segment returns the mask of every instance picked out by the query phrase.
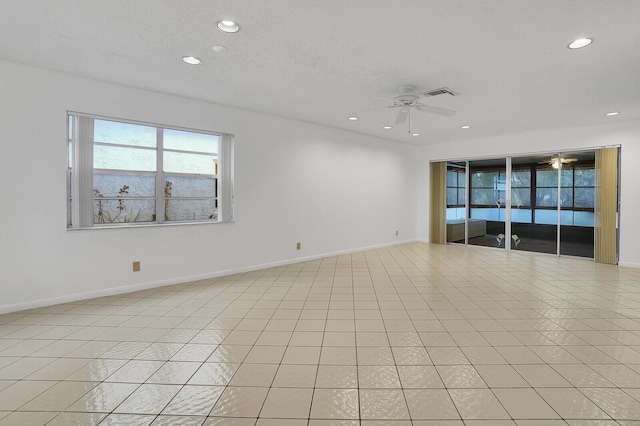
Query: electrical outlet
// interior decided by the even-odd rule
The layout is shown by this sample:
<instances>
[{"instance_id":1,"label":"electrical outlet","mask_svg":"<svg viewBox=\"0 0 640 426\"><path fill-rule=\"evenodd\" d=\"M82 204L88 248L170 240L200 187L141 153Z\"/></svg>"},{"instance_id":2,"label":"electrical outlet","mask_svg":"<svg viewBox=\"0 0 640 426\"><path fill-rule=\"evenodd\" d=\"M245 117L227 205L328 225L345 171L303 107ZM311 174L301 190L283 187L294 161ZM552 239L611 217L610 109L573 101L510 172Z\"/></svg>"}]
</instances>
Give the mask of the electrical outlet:
<instances>
[{"instance_id":1,"label":"electrical outlet","mask_svg":"<svg viewBox=\"0 0 640 426\"><path fill-rule=\"evenodd\" d=\"M133 272L139 272L141 270L141 266L140 261L134 261L133 264Z\"/></svg>"},{"instance_id":2,"label":"electrical outlet","mask_svg":"<svg viewBox=\"0 0 640 426\"><path fill-rule=\"evenodd\" d=\"M399 235L399 231L397 229L395 234L396 234L397 237Z\"/></svg>"},{"instance_id":3,"label":"electrical outlet","mask_svg":"<svg viewBox=\"0 0 640 426\"><path fill-rule=\"evenodd\" d=\"M298 242L296 244L296 250L301 250L301 244L302 243Z\"/></svg>"}]
</instances>

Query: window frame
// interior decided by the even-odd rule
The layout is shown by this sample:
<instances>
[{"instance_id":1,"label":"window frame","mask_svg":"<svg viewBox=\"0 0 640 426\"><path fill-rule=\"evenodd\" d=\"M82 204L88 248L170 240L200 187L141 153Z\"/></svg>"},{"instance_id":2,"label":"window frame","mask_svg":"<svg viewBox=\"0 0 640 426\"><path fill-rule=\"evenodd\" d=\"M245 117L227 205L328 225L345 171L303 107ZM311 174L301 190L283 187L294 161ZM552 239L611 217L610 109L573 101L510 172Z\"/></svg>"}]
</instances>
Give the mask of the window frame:
<instances>
[{"instance_id":1,"label":"window frame","mask_svg":"<svg viewBox=\"0 0 640 426\"><path fill-rule=\"evenodd\" d=\"M576 170L595 170L595 164L589 163L578 163L576 164L562 164L562 171L571 171L571 185L566 185L560 184L560 190L566 189L571 191L571 204L569 205L565 204L560 206L561 211L586 212L595 212L595 207L575 207L575 189L591 189L595 191L595 181L594 185L586 186L576 186ZM541 210L557 210L557 206L546 206L537 204L537 189L558 189L557 183L555 186L538 186L537 171L542 170L553 170L556 174L558 170L549 166L542 166L538 165L535 169L535 195L536 204L535 202L535 208Z\"/></svg>"},{"instance_id":2,"label":"window frame","mask_svg":"<svg viewBox=\"0 0 640 426\"><path fill-rule=\"evenodd\" d=\"M183 225L233 222L233 168L234 138L233 134L125 119L71 111L67 111L67 206L67 230L88 229L110 229L127 227ZM125 198L125 200L155 199L155 220L142 222L94 223L94 185L93 181L95 173L120 174L151 175L155 177L155 193L154 197ZM155 150L156 159L156 171L141 171L126 169L122 170L94 168L93 154L95 145L113 145L102 141L96 142L94 132L94 120L100 120L151 127L156 130L156 144L155 148L143 147L139 148ZM213 174L206 174L175 172L164 172L163 160L166 152L184 152L198 155L198 150L190 151L171 148L165 149L163 145L163 130L170 130L218 136L217 161ZM165 196L165 181L172 176L210 178L216 180L213 197L181 197L169 198ZM212 200L217 217L206 219L165 220L165 202L172 199L177 200ZM104 197L111 199L118 197Z\"/></svg>"},{"instance_id":3,"label":"window frame","mask_svg":"<svg viewBox=\"0 0 640 426\"><path fill-rule=\"evenodd\" d=\"M455 173L456 179L456 185L454 186L449 185L447 175L447 193L449 189L455 189L456 195L456 204L449 204L447 196L447 203L446 208L463 208L466 206L466 202L464 200L466 200L466 169L460 169L455 167L447 166L446 173L452 172ZM462 205L460 202L460 191L463 191L464 197ZM464 175L462 181L463 186L460 185L461 175Z\"/></svg>"},{"instance_id":4,"label":"window frame","mask_svg":"<svg viewBox=\"0 0 640 426\"><path fill-rule=\"evenodd\" d=\"M492 191L497 195L496 199L502 198L506 198L506 183L505 185L505 189L499 189L501 182L506 182L506 167L502 168L503 167L488 166L490 167L476 167L469 170L469 205L470 209L475 208L494 208L497 204L479 204L473 203L474 197L474 190L488 190ZM473 177L474 173L479 171L485 173L497 173L496 178L492 184L492 186L479 186L473 184ZM505 180L501 181L499 177L503 176ZM503 192L505 193L503 197L499 196Z\"/></svg>"},{"instance_id":5,"label":"window frame","mask_svg":"<svg viewBox=\"0 0 640 426\"><path fill-rule=\"evenodd\" d=\"M517 222L536 224L536 210L542 210L557 211L557 205L552 206L540 205L538 203L537 194L539 189L552 189L557 190L557 184L553 186L539 186L537 171L553 170L557 174L557 169L553 168L549 165L535 164L513 166L512 170L519 171L530 170L530 187L512 187L512 192L511 197L513 200L513 189L528 189L530 192L530 205L523 204L521 207L531 211L531 222ZM580 212L594 212L594 207L575 207L575 193L576 189L596 190L594 186L576 186L576 170L593 170L595 167L594 163L586 162L579 162L574 164L562 164L562 170L571 171L571 185L561 185L561 190L571 190L571 205L560 205L561 211ZM504 168L493 166L480 166L469 170L469 209L486 208L494 207L493 205L479 204L473 204L473 198L474 190L490 190L500 191L495 184L494 187L473 185L473 179L474 173L480 172L487 173L497 173L497 181L499 184L501 174L506 172ZM512 204L511 209L515 208Z\"/></svg>"}]
</instances>

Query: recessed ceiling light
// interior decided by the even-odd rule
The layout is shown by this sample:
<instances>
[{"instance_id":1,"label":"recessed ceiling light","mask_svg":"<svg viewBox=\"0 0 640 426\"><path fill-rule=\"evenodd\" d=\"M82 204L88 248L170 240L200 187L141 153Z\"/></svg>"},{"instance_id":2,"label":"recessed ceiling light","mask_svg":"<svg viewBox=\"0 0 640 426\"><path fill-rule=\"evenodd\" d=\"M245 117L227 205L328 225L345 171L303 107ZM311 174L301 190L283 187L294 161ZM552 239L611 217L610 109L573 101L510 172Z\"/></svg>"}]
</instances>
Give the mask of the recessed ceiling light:
<instances>
[{"instance_id":1,"label":"recessed ceiling light","mask_svg":"<svg viewBox=\"0 0 640 426\"><path fill-rule=\"evenodd\" d=\"M202 63L202 62L199 58L192 56L184 56L183 58L182 56L183 63L184 62L191 65L198 65Z\"/></svg>"},{"instance_id":2,"label":"recessed ceiling light","mask_svg":"<svg viewBox=\"0 0 640 426\"><path fill-rule=\"evenodd\" d=\"M383 129L387 130L392 129L392 126L384 126Z\"/></svg>"},{"instance_id":3,"label":"recessed ceiling light","mask_svg":"<svg viewBox=\"0 0 640 426\"><path fill-rule=\"evenodd\" d=\"M229 49L225 46L221 45L213 45L212 48L213 51L217 53L221 53Z\"/></svg>"},{"instance_id":4,"label":"recessed ceiling light","mask_svg":"<svg viewBox=\"0 0 640 426\"><path fill-rule=\"evenodd\" d=\"M359 117L354 116L350 116L349 118L348 116L348 120L354 121L359 119L357 118Z\"/></svg>"},{"instance_id":5,"label":"recessed ceiling light","mask_svg":"<svg viewBox=\"0 0 640 426\"><path fill-rule=\"evenodd\" d=\"M460 127L462 128L460 129L468 129L472 127L469 125L464 125Z\"/></svg>"},{"instance_id":6,"label":"recessed ceiling light","mask_svg":"<svg viewBox=\"0 0 640 426\"><path fill-rule=\"evenodd\" d=\"M587 46L591 44L593 40L589 38L583 38L573 41L567 46L571 49L579 49Z\"/></svg>"},{"instance_id":7,"label":"recessed ceiling light","mask_svg":"<svg viewBox=\"0 0 640 426\"><path fill-rule=\"evenodd\" d=\"M229 20L221 20L216 23L218 29L224 32L229 33L235 33L239 31L240 27L236 22Z\"/></svg>"},{"instance_id":8,"label":"recessed ceiling light","mask_svg":"<svg viewBox=\"0 0 640 426\"><path fill-rule=\"evenodd\" d=\"M609 112L604 115L608 116L615 116L619 114L619 112L615 111L611 112Z\"/></svg>"},{"instance_id":9,"label":"recessed ceiling light","mask_svg":"<svg viewBox=\"0 0 640 426\"><path fill-rule=\"evenodd\" d=\"M420 136L420 133L412 133L412 136Z\"/></svg>"}]
</instances>

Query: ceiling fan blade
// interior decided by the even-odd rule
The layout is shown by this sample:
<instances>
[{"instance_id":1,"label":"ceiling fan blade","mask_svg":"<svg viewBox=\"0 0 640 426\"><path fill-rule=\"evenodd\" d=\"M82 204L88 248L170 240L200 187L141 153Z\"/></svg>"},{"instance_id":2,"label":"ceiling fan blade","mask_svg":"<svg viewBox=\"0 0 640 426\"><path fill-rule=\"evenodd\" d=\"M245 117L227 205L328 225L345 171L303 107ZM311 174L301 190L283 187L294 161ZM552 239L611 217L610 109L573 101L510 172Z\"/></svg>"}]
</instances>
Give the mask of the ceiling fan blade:
<instances>
[{"instance_id":1,"label":"ceiling fan blade","mask_svg":"<svg viewBox=\"0 0 640 426\"><path fill-rule=\"evenodd\" d=\"M453 116L456 112L456 111L438 107L431 106L420 104L419 104L414 107L419 111L431 113L444 116Z\"/></svg>"},{"instance_id":2,"label":"ceiling fan blade","mask_svg":"<svg viewBox=\"0 0 640 426\"><path fill-rule=\"evenodd\" d=\"M405 108L400 109L396 118L395 124L397 125L405 122L409 113L409 112L408 108L404 107Z\"/></svg>"},{"instance_id":3,"label":"ceiling fan blade","mask_svg":"<svg viewBox=\"0 0 640 426\"><path fill-rule=\"evenodd\" d=\"M370 111L380 110L392 108L396 108L396 106L394 105L389 105L391 106L387 106L372 108L355 111L355 113L358 113Z\"/></svg>"},{"instance_id":4,"label":"ceiling fan blade","mask_svg":"<svg viewBox=\"0 0 640 426\"><path fill-rule=\"evenodd\" d=\"M561 160L562 163L565 164L566 164L578 161L578 159L576 158L568 158L562 157Z\"/></svg>"}]
</instances>

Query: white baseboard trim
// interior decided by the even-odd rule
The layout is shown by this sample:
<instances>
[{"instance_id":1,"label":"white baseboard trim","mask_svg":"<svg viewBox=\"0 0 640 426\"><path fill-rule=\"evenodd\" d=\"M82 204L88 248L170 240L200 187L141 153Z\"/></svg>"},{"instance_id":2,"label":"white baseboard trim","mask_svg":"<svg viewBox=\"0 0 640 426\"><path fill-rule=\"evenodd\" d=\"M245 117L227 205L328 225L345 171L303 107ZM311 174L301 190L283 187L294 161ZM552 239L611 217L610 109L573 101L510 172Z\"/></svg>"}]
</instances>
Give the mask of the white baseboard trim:
<instances>
[{"instance_id":1,"label":"white baseboard trim","mask_svg":"<svg viewBox=\"0 0 640 426\"><path fill-rule=\"evenodd\" d=\"M619 261L618 264L618 266L624 267L635 268L640 268L640 263L629 262Z\"/></svg>"},{"instance_id":2,"label":"white baseboard trim","mask_svg":"<svg viewBox=\"0 0 640 426\"><path fill-rule=\"evenodd\" d=\"M49 298L44 298L26 302L7 305L0 305L0 314L15 312L90 299L127 293L170 285L185 283L207 279L287 265L308 261L365 251L395 246L415 242L417 240L407 240L403 241L363 247L290 259L280 261L254 265L218 271L214 271L210 273L195 275L176 277L164 280L134 284L86 292L74 293L67 295Z\"/></svg>"}]
</instances>

